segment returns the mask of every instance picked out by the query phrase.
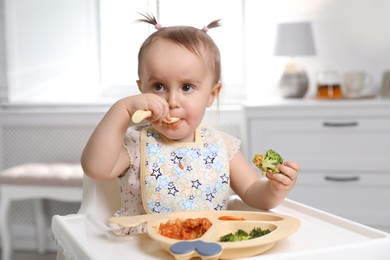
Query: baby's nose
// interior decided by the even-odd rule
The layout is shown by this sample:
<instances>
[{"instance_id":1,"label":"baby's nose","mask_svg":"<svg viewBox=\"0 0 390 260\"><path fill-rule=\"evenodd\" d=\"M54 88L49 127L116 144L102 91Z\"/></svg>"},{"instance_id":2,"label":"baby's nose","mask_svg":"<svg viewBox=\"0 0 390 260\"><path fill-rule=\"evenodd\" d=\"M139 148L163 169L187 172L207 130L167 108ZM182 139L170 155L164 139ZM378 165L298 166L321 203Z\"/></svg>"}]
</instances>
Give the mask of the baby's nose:
<instances>
[{"instance_id":1,"label":"baby's nose","mask_svg":"<svg viewBox=\"0 0 390 260\"><path fill-rule=\"evenodd\" d=\"M170 108L173 108L178 106L177 98L177 94L172 92L171 92L168 98L168 103Z\"/></svg>"}]
</instances>

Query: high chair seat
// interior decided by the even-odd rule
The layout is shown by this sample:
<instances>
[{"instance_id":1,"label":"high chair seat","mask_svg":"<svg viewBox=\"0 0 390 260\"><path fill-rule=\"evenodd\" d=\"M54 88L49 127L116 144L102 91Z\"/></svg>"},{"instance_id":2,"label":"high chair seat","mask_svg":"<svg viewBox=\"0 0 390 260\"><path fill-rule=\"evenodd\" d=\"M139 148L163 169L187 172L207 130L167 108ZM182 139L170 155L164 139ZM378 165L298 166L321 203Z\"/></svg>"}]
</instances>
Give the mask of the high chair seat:
<instances>
[{"instance_id":1,"label":"high chair seat","mask_svg":"<svg viewBox=\"0 0 390 260\"><path fill-rule=\"evenodd\" d=\"M82 195L82 184L83 172L80 164L70 164L58 163L54 164L38 163L34 163L16 166L0 172L0 226L2 249L2 260L10 260L12 255L12 243L10 225L8 220L11 201L33 199L33 206L36 229L36 233L37 249L39 253L45 253L47 244L46 239L48 232L46 226L46 215L44 214L43 199L51 199L65 201L81 201Z\"/></svg>"},{"instance_id":2,"label":"high chair seat","mask_svg":"<svg viewBox=\"0 0 390 260\"><path fill-rule=\"evenodd\" d=\"M114 212L120 208L120 195L116 179L111 181L101 182L94 180L85 175L83 176L82 193L82 199L81 206L79 210L77 215L87 215L94 219L94 223L106 223L107 219L112 216ZM57 243L58 247L57 260L74 259L73 257L67 257L69 254L63 246L65 241L62 241L61 234L57 234L54 232L53 236ZM53 225L55 225L56 219L60 219L63 216L55 215L52 222L52 232L54 230Z\"/></svg>"}]
</instances>

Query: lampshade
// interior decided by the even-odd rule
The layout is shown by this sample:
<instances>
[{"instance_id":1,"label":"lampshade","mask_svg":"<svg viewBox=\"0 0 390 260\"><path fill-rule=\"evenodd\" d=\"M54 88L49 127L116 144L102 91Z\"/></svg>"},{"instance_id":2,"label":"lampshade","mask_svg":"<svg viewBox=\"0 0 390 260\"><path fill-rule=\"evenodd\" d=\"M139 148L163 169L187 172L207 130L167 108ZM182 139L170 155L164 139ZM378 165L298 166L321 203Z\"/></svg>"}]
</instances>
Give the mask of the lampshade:
<instances>
[{"instance_id":1,"label":"lampshade","mask_svg":"<svg viewBox=\"0 0 390 260\"><path fill-rule=\"evenodd\" d=\"M282 56L300 56L315 55L315 50L311 26L310 22L298 22L294 23L283 23L278 25L277 30L275 46L275 55ZM304 69L300 64L293 60L292 60L287 63L279 81L282 96L289 98L299 98L305 95L309 86L309 79Z\"/></svg>"},{"instance_id":2,"label":"lampshade","mask_svg":"<svg viewBox=\"0 0 390 260\"><path fill-rule=\"evenodd\" d=\"M293 23L282 23L278 25L277 30L275 46L275 55L282 56L301 56L314 55L316 54L315 49L312 32L311 26L311 22L297 22Z\"/></svg>"}]
</instances>

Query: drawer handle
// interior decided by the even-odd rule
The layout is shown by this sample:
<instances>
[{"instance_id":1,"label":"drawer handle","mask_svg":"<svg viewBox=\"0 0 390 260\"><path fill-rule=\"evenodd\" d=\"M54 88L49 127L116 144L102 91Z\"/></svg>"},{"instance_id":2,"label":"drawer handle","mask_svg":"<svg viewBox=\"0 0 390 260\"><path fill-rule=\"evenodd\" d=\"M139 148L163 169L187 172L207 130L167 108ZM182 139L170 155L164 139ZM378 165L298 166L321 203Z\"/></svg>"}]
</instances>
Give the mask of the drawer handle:
<instances>
[{"instance_id":1,"label":"drawer handle","mask_svg":"<svg viewBox=\"0 0 390 260\"><path fill-rule=\"evenodd\" d=\"M340 182L355 182L360 180L361 179L357 176L347 177L339 177L329 176L325 176L325 180L327 181Z\"/></svg>"},{"instance_id":2,"label":"drawer handle","mask_svg":"<svg viewBox=\"0 0 390 260\"><path fill-rule=\"evenodd\" d=\"M328 127L354 127L358 126L358 122L325 122L324 121L323 126Z\"/></svg>"}]
</instances>

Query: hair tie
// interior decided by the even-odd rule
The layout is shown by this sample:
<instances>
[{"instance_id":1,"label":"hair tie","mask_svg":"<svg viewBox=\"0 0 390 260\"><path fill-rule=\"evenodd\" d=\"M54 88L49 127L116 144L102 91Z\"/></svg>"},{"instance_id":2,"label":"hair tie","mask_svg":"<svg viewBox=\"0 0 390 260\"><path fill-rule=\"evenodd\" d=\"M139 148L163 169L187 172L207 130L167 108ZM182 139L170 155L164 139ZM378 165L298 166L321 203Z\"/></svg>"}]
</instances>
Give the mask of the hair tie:
<instances>
[{"instance_id":1,"label":"hair tie","mask_svg":"<svg viewBox=\"0 0 390 260\"><path fill-rule=\"evenodd\" d=\"M206 26L204 26L201 30L206 33L208 32L209 28Z\"/></svg>"},{"instance_id":2,"label":"hair tie","mask_svg":"<svg viewBox=\"0 0 390 260\"><path fill-rule=\"evenodd\" d=\"M160 30L162 27L160 23L156 23L158 24L155 24L155 28L156 30Z\"/></svg>"}]
</instances>

